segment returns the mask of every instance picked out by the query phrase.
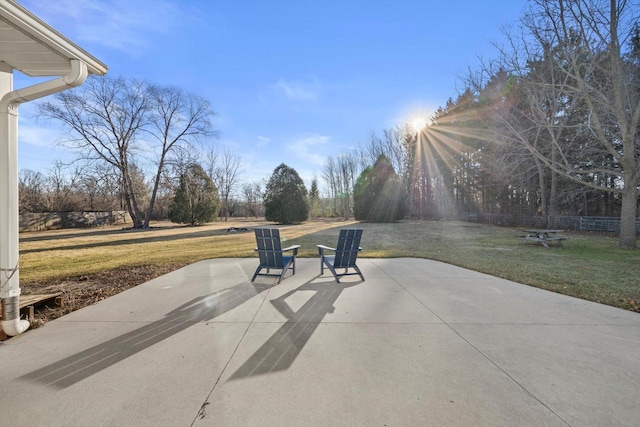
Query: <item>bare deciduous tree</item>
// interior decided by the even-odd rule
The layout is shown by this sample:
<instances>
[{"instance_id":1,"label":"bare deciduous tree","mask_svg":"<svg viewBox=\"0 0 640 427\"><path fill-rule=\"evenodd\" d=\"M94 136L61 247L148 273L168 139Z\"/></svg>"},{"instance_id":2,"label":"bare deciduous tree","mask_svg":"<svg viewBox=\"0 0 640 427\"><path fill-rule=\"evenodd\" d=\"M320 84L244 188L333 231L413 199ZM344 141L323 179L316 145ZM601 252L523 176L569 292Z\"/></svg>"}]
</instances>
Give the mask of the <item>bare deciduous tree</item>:
<instances>
[{"instance_id":1,"label":"bare deciduous tree","mask_svg":"<svg viewBox=\"0 0 640 427\"><path fill-rule=\"evenodd\" d=\"M543 164L551 170L585 186L619 194L622 202L619 247L636 248L635 227L640 179L640 68L637 53L637 23L640 11L636 3L624 0L534 0L532 9L523 17L523 35L521 43L516 43L514 38L510 39L512 49L503 50L503 62L510 64L519 79L518 83L523 102L519 119L526 118L529 123L503 116L499 134L508 140L521 144ZM618 185L602 186L611 181L600 177L614 177Z\"/></svg>"},{"instance_id":2,"label":"bare deciduous tree","mask_svg":"<svg viewBox=\"0 0 640 427\"><path fill-rule=\"evenodd\" d=\"M352 203L355 184L359 173L357 155L353 152L347 152L349 153L339 155L336 160L339 177L339 181L342 185L339 189L340 198L342 202L342 212L345 219L349 218L352 212Z\"/></svg>"},{"instance_id":3,"label":"bare deciduous tree","mask_svg":"<svg viewBox=\"0 0 640 427\"><path fill-rule=\"evenodd\" d=\"M260 182L256 181L256 182L247 183L243 184L242 189L244 200L247 210L251 215L256 217L258 216L259 208L262 202L262 193L261 186Z\"/></svg>"},{"instance_id":4,"label":"bare deciduous tree","mask_svg":"<svg viewBox=\"0 0 640 427\"><path fill-rule=\"evenodd\" d=\"M199 96L186 94L182 89L175 87L151 87L150 92L151 101L149 126L145 129L156 142L155 146L158 159L156 163L156 171L149 205L144 224L144 228L148 228L151 215L163 172L171 154L181 154L185 151L189 151L190 145L200 138L212 135L210 118L213 114L209 101Z\"/></svg>"},{"instance_id":5,"label":"bare deciduous tree","mask_svg":"<svg viewBox=\"0 0 640 427\"><path fill-rule=\"evenodd\" d=\"M328 157L323 168L322 177L326 185L329 197L333 202L333 207L331 215L343 216L347 220L352 212L353 192L356 181L359 174L364 168L364 164L361 160L361 154L351 151L346 153L340 154L335 157L331 156Z\"/></svg>"},{"instance_id":6,"label":"bare deciduous tree","mask_svg":"<svg viewBox=\"0 0 640 427\"><path fill-rule=\"evenodd\" d=\"M57 159L50 169L47 178L48 189L46 199L47 209L51 212L60 212L81 210L80 204L78 200L73 200L75 191L76 193L78 183L82 174L82 168L78 167L71 168L67 165Z\"/></svg>"},{"instance_id":7,"label":"bare deciduous tree","mask_svg":"<svg viewBox=\"0 0 640 427\"><path fill-rule=\"evenodd\" d=\"M39 104L41 115L63 122L71 131L71 136L64 142L67 146L78 151L81 157L89 161L104 161L114 167L120 175L125 203L136 228L142 228L143 220L133 188L131 168L135 154L138 133L148 124L149 98L147 84L139 81L127 81L121 78L112 79L106 78L89 78L83 86L74 90L62 92L54 96L54 101L49 101Z\"/></svg>"},{"instance_id":8,"label":"bare deciduous tree","mask_svg":"<svg viewBox=\"0 0 640 427\"><path fill-rule=\"evenodd\" d=\"M46 178L42 173L28 169L22 169L19 174L18 184L19 186L19 211L22 213L37 212L41 212L45 209L43 199L44 193L46 189Z\"/></svg>"},{"instance_id":9,"label":"bare deciduous tree","mask_svg":"<svg viewBox=\"0 0 640 427\"><path fill-rule=\"evenodd\" d=\"M243 169L241 159L238 153L233 151L227 147L220 151L211 150L206 154L205 169L215 184L218 190L222 204L222 214L227 222L230 213L231 205L234 193L238 190L238 186L242 181L242 175Z\"/></svg>"},{"instance_id":10,"label":"bare deciduous tree","mask_svg":"<svg viewBox=\"0 0 640 427\"><path fill-rule=\"evenodd\" d=\"M336 215L338 207L337 203L340 184L340 177L338 171L337 165L335 159L330 155L325 162L324 169L323 167L322 177L327 187L329 199L333 202L331 211L330 216Z\"/></svg>"},{"instance_id":11,"label":"bare deciduous tree","mask_svg":"<svg viewBox=\"0 0 640 427\"><path fill-rule=\"evenodd\" d=\"M213 114L207 101L195 95L186 94L176 88L161 88L142 81L119 78L90 78L84 85L71 91L62 92L54 96L54 100L41 103L38 108L43 116L62 122L71 131L64 144L80 153L83 160L105 162L117 170L120 177L124 201L134 223L134 228L148 228L148 217L153 208L160 178L170 154L202 137L210 134L210 118ZM140 176L134 177L135 173L141 174L139 167L149 161L155 165L151 194L140 195L136 190L140 190ZM150 198L145 213L137 199L142 196ZM144 159L150 151L156 155L157 159Z\"/></svg>"}]
</instances>

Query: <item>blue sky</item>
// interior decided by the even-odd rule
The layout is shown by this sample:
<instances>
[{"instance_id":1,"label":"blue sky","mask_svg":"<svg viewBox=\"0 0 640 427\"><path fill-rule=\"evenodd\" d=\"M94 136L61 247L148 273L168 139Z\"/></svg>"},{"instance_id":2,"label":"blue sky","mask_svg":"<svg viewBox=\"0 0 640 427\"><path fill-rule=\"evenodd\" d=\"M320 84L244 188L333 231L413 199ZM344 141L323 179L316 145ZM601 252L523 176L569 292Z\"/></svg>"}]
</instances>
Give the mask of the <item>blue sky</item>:
<instances>
[{"instance_id":1,"label":"blue sky","mask_svg":"<svg viewBox=\"0 0 640 427\"><path fill-rule=\"evenodd\" d=\"M108 75L140 78L158 84L175 85L209 98L217 114L213 123L221 135L211 143L240 153L247 181L266 179L282 161L297 170L309 185L314 174L320 178L326 156L342 154L368 140L371 134L406 122L416 111L428 115L462 89L460 77L479 64L479 57L489 58L496 55L492 43L502 40L500 28L518 20L526 0L387 0L294 0L223 0L56 0L21 0L21 4L110 67ZM62 134L53 123L36 120L33 103L20 106L19 167L46 171L55 159L69 159L71 154L55 144ZM15 89L33 83L29 79L15 77Z\"/></svg>"}]
</instances>

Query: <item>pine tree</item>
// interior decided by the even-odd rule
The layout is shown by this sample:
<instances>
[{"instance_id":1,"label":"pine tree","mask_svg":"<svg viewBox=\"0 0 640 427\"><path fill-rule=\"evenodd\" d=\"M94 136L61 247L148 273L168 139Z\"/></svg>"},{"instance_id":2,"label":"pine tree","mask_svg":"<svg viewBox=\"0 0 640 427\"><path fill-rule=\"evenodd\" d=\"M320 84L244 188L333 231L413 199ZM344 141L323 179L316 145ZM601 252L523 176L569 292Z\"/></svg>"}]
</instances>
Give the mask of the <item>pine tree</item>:
<instances>
[{"instance_id":1,"label":"pine tree","mask_svg":"<svg viewBox=\"0 0 640 427\"><path fill-rule=\"evenodd\" d=\"M358 178L354 191L354 216L356 220L376 222L394 222L403 218L406 210L403 186L386 155L380 155L374 165L364 170Z\"/></svg>"},{"instance_id":2,"label":"pine tree","mask_svg":"<svg viewBox=\"0 0 640 427\"><path fill-rule=\"evenodd\" d=\"M312 181L310 190L309 195L309 206L310 216L313 218L317 218L320 214L320 194L319 194L317 178L314 178Z\"/></svg>"}]
</instances>

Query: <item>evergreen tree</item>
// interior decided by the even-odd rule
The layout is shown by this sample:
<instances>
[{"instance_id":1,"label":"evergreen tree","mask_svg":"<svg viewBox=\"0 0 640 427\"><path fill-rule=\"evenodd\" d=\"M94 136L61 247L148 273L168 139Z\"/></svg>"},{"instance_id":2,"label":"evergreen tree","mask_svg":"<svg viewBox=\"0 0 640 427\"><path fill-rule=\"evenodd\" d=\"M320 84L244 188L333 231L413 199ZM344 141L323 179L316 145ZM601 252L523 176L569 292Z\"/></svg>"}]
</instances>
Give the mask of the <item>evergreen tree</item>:
<instances>
[{"instance_id":1,"label":"evergreen tree","mask_svg":"<svg viewBox=\"0 0 640 427\"><path fill-rule=\"evenodd\" d=\"M274 221L283 224L288 224L299 223L308 219L309 213L307 201L307 190L302 180L295 169L289 167L283 163L275 169L266 186L264 198L265 214L265 218L269 221Z\"/></svg>"},{"instance_id":2,"label":"evergreen tree","mask_svg":"<svg viewBox=\"0 0 640 427\"><path fill-rule=\"evenodd\" d=\"M181 174L179 185L175 192L175 196L169 211L169 218L172 222L195 225L213 221L217 215L220 208L220 201L217 189L211 179L205 172L199 164L192 164L186 168L185 172Z\"/></svg>"},{"instance_id":3,"label":"evergreen tree","mask_svg":"<svg viewBox=\"0 0 640 427\"><path fill-rule=\"evenodd\" d=\"M320 194L319 194L317 178L314 178L312 181L310 190L309 195L309 208L311 217L316 218L320 215Z\"/></svg>"},{"instance_id":4,"label":"evergreen tree","mask_svg":"<svg viewBox=\"0 0 640 427\"><path fill-rule=\"evenodd\" d=\"M403 218L406 210L403 186L386 155L380 155L373 167L366 168L357 179L354 192L354 216L356 220L376 222L394 222Z\"/></svg>"}]
</instances>

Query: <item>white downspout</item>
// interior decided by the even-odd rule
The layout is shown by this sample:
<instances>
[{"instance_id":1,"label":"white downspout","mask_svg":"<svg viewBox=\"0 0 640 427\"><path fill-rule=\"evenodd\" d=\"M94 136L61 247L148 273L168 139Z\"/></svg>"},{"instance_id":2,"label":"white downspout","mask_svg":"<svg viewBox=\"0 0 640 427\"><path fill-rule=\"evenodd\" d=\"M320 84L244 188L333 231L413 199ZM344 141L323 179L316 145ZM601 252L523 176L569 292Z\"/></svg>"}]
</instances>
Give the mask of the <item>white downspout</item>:
<instances>
[{"instance_id":1,"label":"white downspout","mask_svg":"<svg viewBox=\"0 0 640 427\"><path fill-rule=\"evenodd\" d=\"M13 91L13 69L0 63L0 225L0 295L2 306L2 329L7 336L16 336L29 328L29 320L20 320L19 305L20 288L19 283L19 218L18 195L18 108L20 104L37 99L81 85L89 74L85 62L72 59L70 73L62 77Z\"/></svg>"}]
</instances>

